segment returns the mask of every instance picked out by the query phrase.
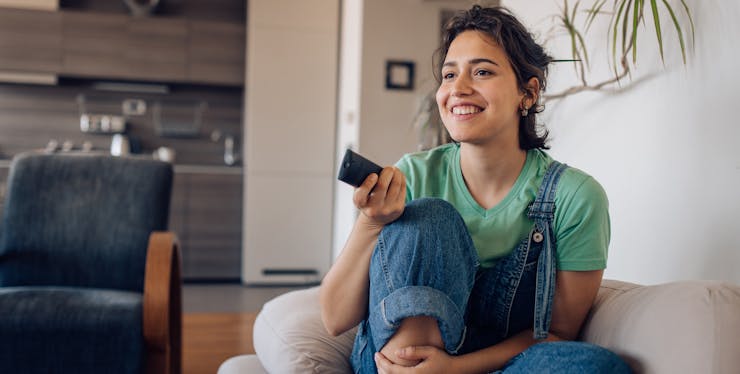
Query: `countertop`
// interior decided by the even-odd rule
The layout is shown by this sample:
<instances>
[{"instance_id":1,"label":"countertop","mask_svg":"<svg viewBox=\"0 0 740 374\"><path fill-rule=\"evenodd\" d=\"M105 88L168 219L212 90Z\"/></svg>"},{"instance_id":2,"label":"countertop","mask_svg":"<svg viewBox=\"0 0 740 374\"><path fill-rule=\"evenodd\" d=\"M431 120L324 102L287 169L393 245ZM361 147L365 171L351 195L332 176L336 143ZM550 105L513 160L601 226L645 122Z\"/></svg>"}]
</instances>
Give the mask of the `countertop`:
<instances>
[{"instance_id":1,"label":"countertop","mask_svg":"<svg viewBox=\"0 0 740 374\"><path fill-rule=\"evenodd\" d=\"M174 169L175 173L190 174L218 174L239 175L243 174L243 168L240 166L231 166L192 164L175 164ZM11 159L0 159L0 168L9 168L11 163Z\"/></svg>"}]
</instances>

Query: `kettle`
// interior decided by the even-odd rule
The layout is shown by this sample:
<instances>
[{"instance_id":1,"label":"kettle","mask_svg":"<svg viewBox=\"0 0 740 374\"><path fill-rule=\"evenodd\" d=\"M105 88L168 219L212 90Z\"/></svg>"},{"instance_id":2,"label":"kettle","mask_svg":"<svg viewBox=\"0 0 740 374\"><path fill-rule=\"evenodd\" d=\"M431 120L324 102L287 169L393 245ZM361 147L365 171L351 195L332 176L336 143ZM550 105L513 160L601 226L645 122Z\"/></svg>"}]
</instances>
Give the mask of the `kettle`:
<instances>
[{"instance_id":1,"label":"kettle","mask_svg":"<svg viewBox=\"0 0 740 374\"><path fill-rule=\"evenodd\" d=\"M111 146L110 151L112 156L127 156L130 152L130 142L127 136L120 134L113 134L111 141Z\"/></svg>"}]
</instances>

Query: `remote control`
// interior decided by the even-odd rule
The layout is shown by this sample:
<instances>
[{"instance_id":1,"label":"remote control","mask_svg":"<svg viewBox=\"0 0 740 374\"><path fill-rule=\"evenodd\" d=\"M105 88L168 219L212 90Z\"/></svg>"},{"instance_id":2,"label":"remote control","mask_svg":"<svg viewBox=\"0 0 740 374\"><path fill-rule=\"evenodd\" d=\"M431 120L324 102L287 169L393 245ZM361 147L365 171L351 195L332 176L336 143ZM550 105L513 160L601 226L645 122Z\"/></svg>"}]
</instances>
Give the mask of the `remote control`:
<instances>
[{"instance_id":1,"label":"remote control","mask_svg":"<svg viewBox=\"0 0 740 374\"><path fill-rule=\"evenodd\" d=\"M359 187L371 173L375 173L379 175L383 168L349 149L347 149L343 158L338 175L338 179L355 187Z\"/></svg>"}]
</instances>

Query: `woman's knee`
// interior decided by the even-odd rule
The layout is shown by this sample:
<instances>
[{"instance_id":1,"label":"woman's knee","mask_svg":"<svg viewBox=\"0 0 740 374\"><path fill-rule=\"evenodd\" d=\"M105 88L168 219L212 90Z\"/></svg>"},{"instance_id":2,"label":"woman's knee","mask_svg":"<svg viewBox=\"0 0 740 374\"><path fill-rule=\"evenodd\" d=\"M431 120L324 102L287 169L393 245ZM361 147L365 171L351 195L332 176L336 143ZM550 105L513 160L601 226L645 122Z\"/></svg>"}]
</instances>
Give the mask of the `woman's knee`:
<instances>
[{"instance_id":1,"label":"woman's knee","mask_svg":"<svg viewBox=\"0 0 740 374\"><path fill-rule=\"evenodd\" d=\"M401 221L423 222L429 225L445 227L461 224L465 227L462 218L456 209L451 203L439 198L422 198L413 200L406 205L403 215L400 218Z\"/></svg>"},{"instance_id":2,"label":"woman's knee","mask_svg":"<svg viewBox=\"0 0 740 374\"><path fill-rule=\"evenodd\" d=\"M456 262L462 262L467 266L476 267L478 263L477 254L464 221L458 212L450 203L438 198L424 198L412 201L407 205L403 214L398 220L386 226L379 237L378 244L379 249L388 251L387 255L402 258L415 258L422 256L435 259L450 265Z\"/></svg>"},{"instance_id":3,"label":"woman's knee","mask_svg":"<svg viewBox=\"0 0 740 374\"><path fill-rule=\"evenodd\" d=\"M582 342L569 341L565 342L546 342L533 345L518 356L503 371L508 374L539 372L543 371L554 373L568 373L572 372L626 374L632 372L626 362L617 355L605 348L593 344Z\"/></svg>"}]
</instances>

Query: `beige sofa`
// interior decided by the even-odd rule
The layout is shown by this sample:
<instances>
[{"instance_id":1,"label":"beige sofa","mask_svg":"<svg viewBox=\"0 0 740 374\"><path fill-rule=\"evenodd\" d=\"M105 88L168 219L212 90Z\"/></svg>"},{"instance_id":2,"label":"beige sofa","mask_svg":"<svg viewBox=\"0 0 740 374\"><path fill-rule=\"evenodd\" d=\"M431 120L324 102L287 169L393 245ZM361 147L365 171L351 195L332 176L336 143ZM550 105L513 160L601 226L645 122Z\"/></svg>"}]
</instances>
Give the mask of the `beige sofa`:
<instances>
[{"instance_id":1,"label":"beige sofa","mask_svg":"<svg viewBox=\"0 0 740 374\"><path fill-rule=\"evenodd\" d=\"M582 332L582 340L609 348L626 359L636 373L740 373L740 286L724 282L710 281L688 281L649 286L645 286L605 279ZM351 373L348 359L356 331L350 331L338 337L330 337L323 328L318 305L318 287L287 293L267 303L258 316L254 328L254 343L257 354L234 357L224 362L217 374L256 373Z\"/></svg>"}]
</instances>

